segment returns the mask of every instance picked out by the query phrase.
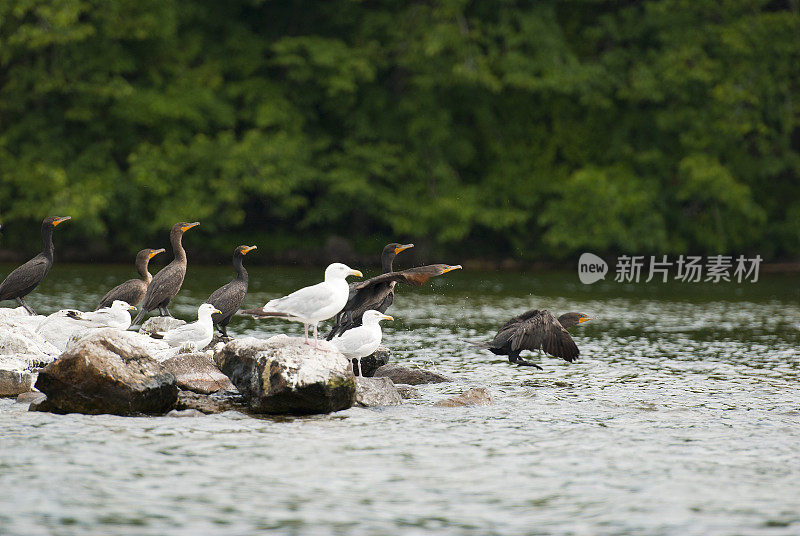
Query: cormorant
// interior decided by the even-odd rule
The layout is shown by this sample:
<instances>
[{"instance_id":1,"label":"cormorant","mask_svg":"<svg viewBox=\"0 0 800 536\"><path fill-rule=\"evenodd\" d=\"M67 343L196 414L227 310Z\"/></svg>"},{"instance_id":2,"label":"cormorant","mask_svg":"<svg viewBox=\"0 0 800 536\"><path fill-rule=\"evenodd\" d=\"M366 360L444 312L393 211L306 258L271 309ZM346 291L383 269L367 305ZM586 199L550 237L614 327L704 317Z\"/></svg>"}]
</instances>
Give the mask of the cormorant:
<instances>
[{"instance_id":1,"label":"cormorant","mask_svg":"<svg viewBox=\"0 0 800 536\"><path fill-rule=\"evenodd\" d=\"M187 264L186 253L182 245L182 236L188 230L198 225L199 222L188 223L184 222L178 222L171 228L170 239L175 259L155 275L148 286L138 314L133 323L134 325L138 325L141 319L151 310L158 308L161 316L172 316L167 307L171 299L179 292L185 276Z\"/></svg>"},{"instance_id":2,"label":"cormorant","mask_svg":"<svg viewBox=\"0 0 800 536\"><path fill-rule=\"evenodd\" d=\"M332 342L339 350L346 357L350 360L357 359L358 367L358 375L361 376L361 367L360 362L362 358L370 355L376 351L382 340L382 331L379 323L382 320L393 320L392 316L386 315L376 310L369 310L364 312L362 325L348 330L343 334L333 338Z\"/></svg>"},{"instance_id":3,"label":"cormorant","mask_svg":"<svg viewBox=\"0 0 800 536\"><path fill-rule=\"evenodd\" d=\"M24 297L37 287L40 282L45 278L53 264L54 247L52 237L54 228L72 217L48 217L43 220L41 228L41 235L44 243L44 247L42 252L10 273L0 284L0 301L15 299L30 315L36 315L35 311L24 302Z\"/></svg>"},{"instance_id":4,"label":"cormorant","mask_svg":"<svg viewBox=\"0 0 800 536\"><path fill-rule=\"evenodd\" d=\"M158 250L150 249L144 249L138 252L135 261L135 267L142 279L131 279L115 287L106 293L101 300L96 310L111 306L115 300L119 300L127 302L128 304L135 305L141 301L145 294L148 286L153 278L148 269L148 265L151 258L165 251L163 248Z\"/></svg>"},{"instance_id":5,"label":"cormorant","mask_svg":"<svg viewBox=\"0 0 800 536\"><path fill-rule=\"evenodd\" d=\"M487 343L466 342L488 350L497 355L508 355L510 363L522 366L533 366L541 370L540 365L521 359L519 354L524 350L541 350L555 357L560 357L569 362L573 362L579 355L579 350L566 329L591 319L584 314L574 312L563 314L557 320L553 314L546 310L530 310L512 318L502 326L491 342Z\"/></svg>"},{"instance_id":6,"label":"cormorant","mask_svg":"<svg viewBox=\"0 0 800 536\"><path fill-rule=\"evenodd\" d=\"M260 308L243 311L244 314L250 314L256 318L269 317L278 317L303 323L305 330L305 341L308 345L308 326L313 324L314 332L314 347L318 343L317 331L319 322L330 318L342 310L348 299L348 285L345 277L352 275L361 277L362 273L341 263L333 263L326 268L324 281L315 285L302 288L284 297L271 300L267 304Z\"/></svg>"},{"instance_id":7,"label":"cormorant","mask_svg":"<svg viewBox=\"0 0 800 536\"><path fill-rule=\"evenodd\" d=\"M348 301L344 308L335 318L335 322L333 327L325 338L330 341L336 334L340 334L351 328L361 324L361 316L365 311L374 309L384 313L393 302L395 281L386 281L366 287L359 291L354 291L353 286L357 283L351 283ZM415 244L407 244L389 243L382 249L381 258L382 274L393 272L393 261L398 254L406 249L413 248Z\"/></svg>"},{"instance_id":8,"label":"cormorant","mask_svg":"<svg viewBox=\"0 0 800 536\"><path fill-rule=\"evenodd\" d=\"M226 327L243 302L248 290L248 274L243 265L243 258L248 252L258 247L241 245L236 248L233 255L233 264L237 276L231 281L213 292L206 301L218 309L221 313L214 313L212 319L214 324L223 336L227 336Z\"/></svg>"}]
</instances>

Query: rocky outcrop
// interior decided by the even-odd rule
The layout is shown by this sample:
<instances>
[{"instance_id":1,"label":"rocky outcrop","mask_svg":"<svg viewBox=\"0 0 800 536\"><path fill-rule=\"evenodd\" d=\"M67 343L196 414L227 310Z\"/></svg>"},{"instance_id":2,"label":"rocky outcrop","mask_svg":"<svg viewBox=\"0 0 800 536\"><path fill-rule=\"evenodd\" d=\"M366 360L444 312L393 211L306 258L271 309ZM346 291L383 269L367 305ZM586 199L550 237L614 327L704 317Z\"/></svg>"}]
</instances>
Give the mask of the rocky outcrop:
<instances>
[{"instance_id":1,"label":"rocky outcrop","mask_svg":"<svg viewBox=\"0 0 800 536\"><path fill-rule=\"evenodd\" d=\"M249 337L235 340L226 345L213 356L222 372L226 374L246 400L251 412L273 414L305 414L326 413L349 408L353 405L355 397L355 383L350 362L331 344L321 340L318 349L304 343L302 339L279 335L266 340Z\"/></svg>"},{"instance_id":2,"label":"rocky outcrop","mask_svg":"<svg viewBox=\"0 0 800 536\"><path fill-rule=\"evenodd\" d=\"M0 356L0 397L15 397L22 393L30 392L36 380L37 373L30 369L30 362L24 359L6 356Z\"/></svg>"},{"instance_id":3,"label":"rocky outcrop","mask_svg":"<svg viewBox=\"0 0 800 536\"><path fill-rule=\"evenodd\" d=\"M381 378L359 377L355 377L356 387L356 404L362 407L389 406L398 405L402 403L402 398L394 384L389 378Z\"/></svg>"},{"instance_id":4,"label":"rocky outcrop","mask_svg":"<svg viewBox=\"0 0 800 536\"><path fill-rule=\"evenodd\" d=\"M406 400L411 399L418 399L422 398L420 391L416 388L410 385L402 384L396 384L395 387L398 391L401 397Z\"/></svg>"},{"instance_id":5,"label":"rocky outcrop","mask_svg":"<svg viewBox=\"0 0 800 536\"><path fill-rule=\"evenodd\" d=\"M31 371L44 366L51 362L60 354L60 350L36 333L37 328L46 318L42 316L30 316L23 308L14 309L0 308L0 370L24 370Z\"/></svg>"},{"instance_id":6,"label":"rocky outcrop","mask_svg":"<svg viewBox=\"0 0 800 536\"><path fill-rule=\"evenodd\" d=\"M377 369L389 362L391 352L387 347L380 346L374 353L361 359L361 375L365 377L372 377ZM356 360L353 360L353 366L354 374L357 374L357 365Z\"/></svg>"},{"instance_id":7,"label":"rocky outcrop","mask_svg":"<svg viewBox=\"0 0 800 536\"><path fill-rule=\"evenodd\" d=\"M219 370L215 364L203 353L179 354L162 362L164 368L175 376L178 387L184 390L192 391L203 394L208 394L222 391L235 389L229 378Z\"/></svg>"},{"instance_id":8,"label":"rocky outcrop","mask_svg":"<svg viewBox=\"0 0 800 536\"><path fill-rule=\"evenodd\" d=\"M177 399L178 389L173 375L165 370L162 365L149 356L145 348L136 344L123 332L109 327L94 331L74 344L54 362L42 369L36 382L36 388L48 395L45 400L31 405L31 410L70 413L131 415L142 414L162 414L172 409Z\"/></svg>"},{"instance_id":9,"label":"rocky outcrop","mask_svg":"<svg viewBox=\"0 0 800 536\"><path fill-rule=\"evenodd\" d=\"M204 414L215 414L230 411L248 412L249 408L243 396L235 391L223 391L207 395L198 393L191 391L181 390L178 395L178 399L175 408L178 411L198 411Z\"/></svg>"},{"instance_id":10,"label":"rocky outcrop","mask_svg":"<svg viewBox=\"0 0 800 536\"><path fill-rule=\"evenodd\" d=\"M455 407L481 405L492 405L492 399L488 390L484 388L472 388L457 396L436 402L434 405L442 407Z\"/></svg>"},{"instance_id":11,"label":"rocky outcrop","mask_svg":"<svg viewBox=\"0 0 800 536\"><path fill-rule=\"evenodd\" d=\"M416 385L432 383L439 383L452 381L451 379L437 373L420 369L414 369L394 364L387 364L378 368L372 377L385 377L391 379L393 383L398 384Z\"/></svg>"}]
</instances>

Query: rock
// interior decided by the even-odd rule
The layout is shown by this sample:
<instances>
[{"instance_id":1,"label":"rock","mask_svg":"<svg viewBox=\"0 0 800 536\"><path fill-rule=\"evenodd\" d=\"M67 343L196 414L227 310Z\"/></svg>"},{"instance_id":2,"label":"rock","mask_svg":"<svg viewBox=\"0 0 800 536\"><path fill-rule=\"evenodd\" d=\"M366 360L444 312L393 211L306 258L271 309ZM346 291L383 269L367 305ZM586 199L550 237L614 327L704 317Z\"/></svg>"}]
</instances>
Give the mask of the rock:
<instances>
[{"instance_id":1,"label":"rock","mask_svg":"<svg viewBox=\"0 0 800 536\"><path fill-rule=\"evenodd\" d=\"M460 395L436 402L434 405L442 407L454 407L478 405L491 405L492 401L491 396L488 390L484 388L473 388L466 391Z\"/></svg>"},{"instance_id":2,"label":"rock","mask_svg":"<svg viewBox=\"0 0 800 536\"><path fill-rule=\"evenodd\" d=\"M28 363L25 368L31 369L45 366L54 360L62 352L36 332L37 327L46 319L42 316L30 316L22 308L16 309L10 309L0 308L0 357L9 356L21 359Z\"/></svg>"},{"instance_id":3,"label":"rock","mask_svg":"<svg viewBox=\"0 0 800 536\"><path fill-rule=\"evenodd\" d=\"M19 394L16 399L16 403L26 403L28 404L40 402L46 398L45 394L38 391L30 391Z\"/></svg>"},{"instance_id":4,"label":"rock","mask_svg":"<svg viewBox=\"0 0 800 536\"><path fill-rule=\"evenodd\" d=\"M29 361L24 359L5 356L0 357L0 397L15 397L23 393L31 391L37 377L37 373L30 370Z\"/></svg>"},{"instance_id":5,"label":"rock","mask_svg":"<svg viewBox=\"0 0 800 536\"><path fill-rule=\"evenodd\" d=\"M144 414L162 414L172 409L177 399L178 389L173 375L164 369L162 365L149 356L144 348L136 344L128 334L112 328L102 328L83 338L39 373L35 387L47 395L47 399L40 403L31 405L31 410L62 413L109 414L127 415Z\"/></svg>"},{"instance_id":6,"label":"rock","mask_svg":"<svg viewBox=\"0 0 800 536\"><path fill-rule=\"evenodd\" d=\"M396 384L395 387L398 391L400 395L403 399L418 399L422 396L419 390L414 387L410 385L404 384Z\"/></svg>"},{"instance_id":7,"label":"rock","mask_svg":"<svg viewBox=\"0 0 800 536\"><path fill-rule=\"evenodd\" d=\"M57 348L59 353L64 352L73 337L80 337L87 334L95 329L85 323L67 316L68 310L60 310L46 317L36 330L36 334L43 338L49 343Z\"/></svg>"},{"instance_id":8,"label":"rock","mask_svg":"<svg viewBox=\"0 0 800 536\"><path fill-rule=\"evenodd\" d=\"M242 395L235 391L225 391L207 395L181 390L178 395L178 400L176 404L176 410L181 411L198 411L204 414L215 414L230 411L239 411L244 413L248 411L248 407Z\"/></svg>"},{"instance_id":9,"label":"rock","mask_svg":"<svg viewBox=\"0 0 800 536\"><path fill-rule=\"evenodd\" d=\"M361 374L365 377L372 377L377 369L389 362L390 355L390 351L387 347L380 346L374 353L361 359ZM353 360L353 366L354 374L357 374L357 365L355 360Z\"/></svg>"},{"instance_id":10,"label":"rock","mask_svg":"<svg viewBox=\"0 0 800 536\"><path fill-rule=\"evenodd\" d=\"M225 345L214 357L220 368L230 379L247 401L251 411L255 413L282 414L305 414L326 413L349 408L353 405L355 397L355 385L350 362L331 344L321 340L318 350L304 343L302 339L279 335L266 340L249 337L235 340Z\"/></svg>"},{"instance_id":11,"label":"rock","mask_svg":"<svg viewBox=\"0 0 800 536\"><path fill-rule=\"evenodd\" d=\"M355 377L356 391L356 403L363 407L388 406L402 404L402 397L393 383L389 378Z\"/></svg>"},{"instance_id":12,"label":"rock","mask_svg":"<svg viewBox=\"0 0 800 536\"><path fill-rule=\"evenodd\" d=\"M392 380L396 384L418 385L423 384L449 382L453 380L437 373L420 369L413 369L394 364L387 364L378 368L372 377L386 377Z\"/></svg>"},{"instance_id":13,"label":"rock","mask_svg":"<svg viewBox=\"0 0 800 536\"><path fill-rule=\"evenodd\" d=\"M206 415L199 410L193 409L186 409L182 410L171 410L164 416L169 417L179 418L194 417L198 417Z\"/></svg>"},{"instance_id":14,"label":"rock","mask_svg":"<svg viewBox=\"0 0 800 536\"><path fill-rule=\"evenodd\" d=\"M166 370L172 373L175 377L179 388L203 394L208 394L220 391L236 389L229 378L219 370L215 364L203 353L179 354L162 362Z\"/></svg>"},{"instance_id":15,"label":"rock","mask_svg":"<svg viewBox=\"0 0 800 536\"><path fill-rule=\"evenodd\" d=\"M179 326L186 324L186 321L167 316L154 316L156 317L151 317L144 322L139 330L139 334L148 335L152 333L162 333Z\"/></svg>"}]
</instances>

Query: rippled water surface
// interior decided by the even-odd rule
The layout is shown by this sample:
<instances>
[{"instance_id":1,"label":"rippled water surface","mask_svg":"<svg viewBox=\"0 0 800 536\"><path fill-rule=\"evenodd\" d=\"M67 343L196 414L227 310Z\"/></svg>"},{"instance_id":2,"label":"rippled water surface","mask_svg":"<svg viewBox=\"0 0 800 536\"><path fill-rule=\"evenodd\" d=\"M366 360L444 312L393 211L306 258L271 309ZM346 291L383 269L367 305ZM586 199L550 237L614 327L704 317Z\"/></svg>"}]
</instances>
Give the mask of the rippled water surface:
<instances>
[{"instance_id":1,"label":"rippled water surface","mask_svg":"<svg viewBox=\"0 0 800 536\"><path fill-rule=\"evenodd\" d=\"M759 283L742 285L618 284L611 281L583 287L574 274L516 274L453 272L423 289L400 288L383 336L396 362L433 369L454 378L455 382L421 387L421 398L399 407L349 410L325 416L262 420L234 413L192 418L131 418L31 413L11 399L0 399L0 534L242 534L273 531L278 534L800 534L800 292L796 277L763 276ZM513 367L503 360L465 345L458 339L486 339L507 317L532 307L587 313L595 320L572 329L583 358L575 364L544 357L541 371ZM29 302L43 314L62 307L90 308L109 287L130 276L129 267L57 265ZM320 279L321 270L252 268L248 307ZM172 312L188 318L215 287L229 280L229 267L191 268ZM488 387L495 401L490 407L436 408L431 403L474 386ZM238 318L229 331L263 337L281 332L302 333L300 325Z\"/></svg>"}]
</instances>

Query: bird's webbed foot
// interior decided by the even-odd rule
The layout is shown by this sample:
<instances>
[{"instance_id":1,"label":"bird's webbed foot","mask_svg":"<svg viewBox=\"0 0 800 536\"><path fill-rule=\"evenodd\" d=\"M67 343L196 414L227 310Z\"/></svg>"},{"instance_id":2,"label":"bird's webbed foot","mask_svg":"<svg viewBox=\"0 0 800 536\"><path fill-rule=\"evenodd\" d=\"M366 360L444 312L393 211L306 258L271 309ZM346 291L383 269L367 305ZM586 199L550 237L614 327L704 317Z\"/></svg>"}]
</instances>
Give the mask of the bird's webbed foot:
<instances>
[{"instance_id":1,"label":"bird's webbed foot","mask_svg":"<svg viewBox=\"0 0 800 536\"><path fill-rule=\"evenodd\" d=\"M537 368L539 370L543 370L543 368L537 364L520 358L518 358L514 363L519 366L528 366Z\"/></svg>"}]
</instances>

